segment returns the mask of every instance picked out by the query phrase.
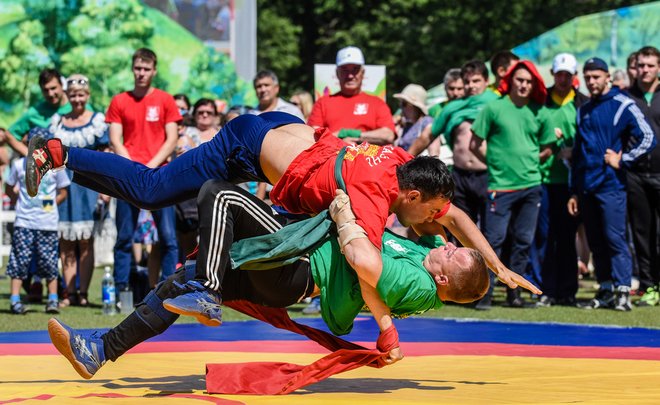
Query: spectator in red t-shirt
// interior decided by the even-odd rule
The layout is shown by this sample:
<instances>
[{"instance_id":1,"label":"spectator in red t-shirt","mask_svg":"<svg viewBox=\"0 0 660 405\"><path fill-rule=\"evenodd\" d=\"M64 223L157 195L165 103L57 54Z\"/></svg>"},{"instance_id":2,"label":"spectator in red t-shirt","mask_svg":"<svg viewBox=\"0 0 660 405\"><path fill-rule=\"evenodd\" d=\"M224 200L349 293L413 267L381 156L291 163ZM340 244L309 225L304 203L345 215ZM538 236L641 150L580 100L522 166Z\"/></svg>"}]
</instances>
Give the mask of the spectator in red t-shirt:
<instances>
[{"instance_id":1,"label":"spectator in red t-shirt","mask_svg":"<svg viewBox=\"0 0 660 405\"><path fill-rule=\"evenodd\" d=\"M109 125L110 142L116 154L153 168L163 165L174 150L177 142L178 134L177 122L182 118L173 97L169 94L152 86L152 81L157 72L157 55L152 51L142 47L133 54L132 69L134 77L134 90L121 93L113 97L106 115L106 121ZM123 200L118 200L116 213L117 239L114 258L116 287L120 291L128 287L129 275L135 264L132 260L132 241L139 212L138 208ZM175 215L174 206L152 211L157 228L162 255L162 277L165 278L174 272L178 257L178 247L175 230Z\"/></svg>"},{"instance_id":2,"label":"spectator in red t-shirt","mask_svg":"<svg viewBox=\"0 0 660 405\"><path fill-rule=\"evenodd\" d=\"M321 127L327 127L332 133L348 142L356 143L365 142L378 145L384 145L393 143L396 137L392 115L390 109L382 99L362 92L362 83L365 73L364 65L365 61L360 48L350 46L339 50L336 59L336 72L341 89L338 93L321 97L316 103L308 119L308 125L316 128Z\"/></svg>"}]
</instances>

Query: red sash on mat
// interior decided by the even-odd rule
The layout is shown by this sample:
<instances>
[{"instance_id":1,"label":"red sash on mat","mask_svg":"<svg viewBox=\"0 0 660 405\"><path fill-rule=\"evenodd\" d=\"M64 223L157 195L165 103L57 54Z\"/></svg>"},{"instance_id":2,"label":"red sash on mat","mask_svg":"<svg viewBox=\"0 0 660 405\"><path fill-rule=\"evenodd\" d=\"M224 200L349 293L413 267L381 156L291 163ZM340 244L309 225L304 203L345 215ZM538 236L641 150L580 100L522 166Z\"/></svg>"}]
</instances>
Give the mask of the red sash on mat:
<instances>
[{"instance_id":1,"label":"red sash on mat","mask_svg":"<svg viewBox=\"0 0 660 405\"><path fill-rule=\"evenodd\" d=\"M267 307L241 300L225 302L224 305L272 325L278 328L288 330L306 336L333 352L309 365L305 366L281 362L261 362L222 364L206 364L206 381L207 391L211 394L250 394L273 395L287 394L307 385L323 380L335 374L354 369L365 365L378 368L385 366L384 360L392 349L399 346L398 335L394 325L381 333L377 342L377 349L368 349L312 327L300 324L290 319L286 309Z\"/></svg>"}]
</instances>

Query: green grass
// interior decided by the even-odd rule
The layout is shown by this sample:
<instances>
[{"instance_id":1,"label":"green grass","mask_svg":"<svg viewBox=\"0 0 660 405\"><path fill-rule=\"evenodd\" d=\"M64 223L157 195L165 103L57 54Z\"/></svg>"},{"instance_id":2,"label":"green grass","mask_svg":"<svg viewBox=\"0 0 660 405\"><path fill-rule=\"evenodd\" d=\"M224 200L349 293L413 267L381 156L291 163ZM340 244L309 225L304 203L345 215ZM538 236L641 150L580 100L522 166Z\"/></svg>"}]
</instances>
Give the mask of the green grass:
<instances>
[{"instance_id":1,"label":"green grass","mask_svg":"<svg viewBox=\"0 0 660 405\"><path fill-rule=\"evenodd\" d=\"M527 322L549 322L600 325L610 325L643 327L660 329L660 307L644 308L634 308L632 312L622 313L611 310L586 310L575 308L561 307L518 309L502 307L504 300L504 289L496 286L494 298L496 305L490 311L477 311L467 307L455 305L446 305L443 309L427 313L421 316L440 318L462 318ZM103 269L96 268L89 295L91 306L86 308L76 307L63 308L57 317L76 328L109 328L119 323L126 315L104 316L101 311L100 286ZM52 316L44 313L44 304L27 304L31 311L25 315L12 315L9 311L9 279L1 279L0 284L0 332L12 331L45 330L47 321ZM582 282L578 299L587 301L595 292L592 281ZM247 320L251 318L225 307L223 311L223 321ZM300 303L289 308L290 315L294 318L304 317L301 312L305 305ZM181 317L177 323L190 323L195 321L189 317Z\"/></svg>"}]
</instances>

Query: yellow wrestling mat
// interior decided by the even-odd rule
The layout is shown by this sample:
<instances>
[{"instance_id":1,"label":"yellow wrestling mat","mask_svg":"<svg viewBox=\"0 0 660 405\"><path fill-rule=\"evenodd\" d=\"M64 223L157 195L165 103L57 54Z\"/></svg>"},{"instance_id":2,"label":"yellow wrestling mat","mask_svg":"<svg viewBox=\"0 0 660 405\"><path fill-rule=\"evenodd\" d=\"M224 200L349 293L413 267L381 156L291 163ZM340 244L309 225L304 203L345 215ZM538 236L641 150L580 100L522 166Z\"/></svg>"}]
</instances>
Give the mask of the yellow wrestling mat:
<instances>
[{"instance_id":1,"label":"yellow wrestling mat","mask_svg":"<svg viewBox=\"0 0 660 405\"><path fill-rule=\"evenodd\" d=\"M137 346L115 362L107 362L91 380L81 379L65 358L59 355L49 341L46 331L0 333L0 404L213 404L366 404L660 404L660 331L640 328L618 328L410 318L396 321L406 359L396 364L380 369L365 367L339 374L284 396L212 395L205 392L205 364L210 363L266 362L278 361L310 365L328 352L315 344L290 333L282 332L258 322L238 322L223 324L222 328L208 328L195 324L175 325L163 334ZM351 338L367 346L371 344L367 338L374 335L373 322L357 322ZM307 324L321 327L321 320L305 320Z\"/></svg>"},{"instance_id":2,"label":"yellow wrestling mat","mask_svg":"<svg viewBox=\"0 0 660 405\"><path fill-rule=\"evenodd\" d=\"M363 368L344 373L285 396L206 395L203 369L206 362L283 361L305 364L315 361L319 356L315 354L245 353L203 353L164 353L128 354L113 364L106 364L92 380L81 379L62 356L0 356L0 403L43 404L126 404L150 403L195 404L201 403L224 404L409 404L499 404L522 403L547 404L575 403L614 404L658 404L660 400L660 361L581 359L566 359L502 356L409 356L396 365L381 369Z\"/></svg>"}]
</instances>

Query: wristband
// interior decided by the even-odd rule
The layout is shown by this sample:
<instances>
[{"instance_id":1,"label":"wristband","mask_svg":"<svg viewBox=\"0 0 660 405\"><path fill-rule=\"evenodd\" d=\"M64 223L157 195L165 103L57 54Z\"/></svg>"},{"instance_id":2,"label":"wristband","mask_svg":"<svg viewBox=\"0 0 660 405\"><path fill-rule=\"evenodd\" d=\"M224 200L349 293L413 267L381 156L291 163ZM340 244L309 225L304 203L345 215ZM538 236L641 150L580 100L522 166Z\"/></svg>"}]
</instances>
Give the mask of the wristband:
<instances>
[{"instance_id":1,"label":"wristband","mask_svg":"<svg viewBox=\"0 0 660 405\"><path fill-rule=\"evenodd\" d=\"M395 348L400 346L398 333L393 323L392 325L385 330L381 332L378 338L377 343L377 349L382 352L386 353L390 351Z\"/></svg>"},{"instance_id":2,"label":"wristband","mask_svg":"<svg viewBox=\"0 0 660 405\"><path fill-rule=\"evenodd\" d=\"M338 138L343 139L349 137L356 138L360 138L362 132L358 129L341 129L338 134Z\"/></svg>"}]
</instances>

